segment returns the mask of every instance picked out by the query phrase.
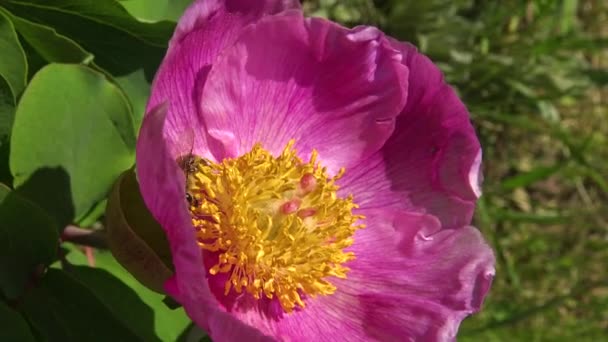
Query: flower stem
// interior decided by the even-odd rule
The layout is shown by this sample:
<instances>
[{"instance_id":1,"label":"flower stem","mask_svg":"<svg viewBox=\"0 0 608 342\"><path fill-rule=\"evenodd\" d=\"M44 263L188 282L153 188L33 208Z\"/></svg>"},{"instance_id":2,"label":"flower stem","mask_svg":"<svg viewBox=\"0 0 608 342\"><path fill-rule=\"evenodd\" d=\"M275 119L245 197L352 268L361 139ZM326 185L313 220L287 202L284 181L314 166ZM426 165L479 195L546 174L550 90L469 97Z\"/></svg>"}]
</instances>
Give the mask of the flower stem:
<instances>
[{"instance_id":1,"label":"flower stem","mask_svg":"<svg viewBox=\"0 0 608 342\"><path fill-rule=\"evenodd\" d=\"M84 229L73 225L69 225L65 227L61 236L61 241L64 242L65 241L80 245L103 249L108 249L107 236L105 229Z\"/></svg>"}]
</instances>

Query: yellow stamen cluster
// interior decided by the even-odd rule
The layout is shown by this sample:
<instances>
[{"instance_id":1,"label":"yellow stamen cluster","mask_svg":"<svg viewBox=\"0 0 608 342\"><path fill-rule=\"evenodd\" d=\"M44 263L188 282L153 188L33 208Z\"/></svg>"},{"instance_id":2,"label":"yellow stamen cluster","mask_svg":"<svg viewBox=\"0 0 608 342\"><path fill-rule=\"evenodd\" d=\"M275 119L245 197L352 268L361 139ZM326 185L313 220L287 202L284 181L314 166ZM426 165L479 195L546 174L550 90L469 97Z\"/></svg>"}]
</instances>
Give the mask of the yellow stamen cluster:
<instances>
[{"instance_id":1,"label":"yellow stamen cluster","mask_svg":"<svg viewBox=\"0 0 608 342\"><path fill-rule=\"evenodd\" d=\"M351 252L343 251L353 243L353 233L364 225L355 223L363 216L352 214L352 210L357 207L352 197L339 198L336 193L338 189L336 182L345 172L342 168L335 177L329 177L326 169L317 165L317 152L313 151L309 161L305 163L298 157L291 140L280 155L275 157L258 144L249 152L237 158L225 159L219 165L199 158L195 164L194 171L188 174L187 189L191 215L200 248L219 254L218 262L208 270L213 275L220 273L230 274L225 286L225 295L233 290L240 294L244 289L255 298L277 298L284 310L290 313L296 306L304 307L303 294L310 297L332 294L337 288L326 279L330 277L346 278L348 268L342 265L356 256Z\"/></svg>"}]
</instances>

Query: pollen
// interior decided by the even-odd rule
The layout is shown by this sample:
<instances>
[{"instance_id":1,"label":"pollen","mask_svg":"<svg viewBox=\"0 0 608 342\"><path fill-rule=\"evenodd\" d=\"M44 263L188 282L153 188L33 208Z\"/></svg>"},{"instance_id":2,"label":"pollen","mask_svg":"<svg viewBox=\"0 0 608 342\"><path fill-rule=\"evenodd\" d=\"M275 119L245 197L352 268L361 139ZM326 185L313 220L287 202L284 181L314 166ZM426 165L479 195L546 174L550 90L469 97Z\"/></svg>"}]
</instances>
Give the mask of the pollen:
<instances>
[{"instance_id":1,"label":"pollen","mask_svg":"<svg viewBox=\"0 0 608 342\"><path fill-rule=\"evenodd\" d=\"M352 245L355 231L364 227L360 222L365 217L353 214L353 209L357 208L352 196L342 198L337 194L338 186L336 182L343 176L345 169L341 168L336 175L330 176L326 168L319 165L317 152L313 150L308 162L302 161L293 147L295 142L291 139L280 155L274 156L259 144L255 144L251 151L237 158L228 158L217 164L198 157L192 164L191 172L186 173L189 208L198 243L201 249L217 254L217 263L208 270L211 275L228 274L223 294L227 295L232 291L249 294L256 299L277 299L285 312L292 312L296 307L305 308L305 298L333 294L337 289L331 282L331 278L346 278L349 269L343 264L355 258L355 254L344 250Z\"/></svg>"}]
</instances>

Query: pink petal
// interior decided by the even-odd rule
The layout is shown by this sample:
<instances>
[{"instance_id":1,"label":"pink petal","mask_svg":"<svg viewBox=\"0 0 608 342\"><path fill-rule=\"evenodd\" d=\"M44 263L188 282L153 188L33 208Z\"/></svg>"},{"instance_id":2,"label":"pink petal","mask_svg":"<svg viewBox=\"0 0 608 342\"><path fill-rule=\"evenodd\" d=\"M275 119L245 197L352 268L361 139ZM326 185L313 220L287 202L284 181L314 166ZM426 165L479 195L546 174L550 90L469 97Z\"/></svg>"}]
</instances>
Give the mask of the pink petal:
<instances>
[{"instance_id":1,"label":"pink petal","mask_svg":"<svg viewBox=\"0 0 608 342\"><path fill-rule=\"evenodd\" d=\"M198 112L197 104L200 99L200 94L210 68L220 52L226 47L231 45L246 26L257 21L264 16L278 13L287 9L298 9L300 4L295 0L197 0L187 10L179 22L173 37L170 42L168 52L156 75L152 88L151 96L147 107L148 111L162 103L170 103L168 117L164 133L171 143L171 152L173 156L184 153L193 148L197 154L211 158L209 148L215 148L206 143L207 138L203 128L204 124Z\"/></svg>"},{"instance_id":2,"label":"pink petal","mask_svg":"<svg viewBox=\"0 0 608 342\"><path fill-rule=\"evenodd\" d=\"M208 287L200 249L196 243L196 239L189 214L186 206L185 193L185 177L168 150L167 142L163 137L163 129L168 110L166 105L161 105L150 112L144 117L137 144L137 175L142 196L149 210L165 230L170 244L175 272L174 277L168 280L164 287L168 293L181 303L196 302L195 311L188 314L201 316L217 306L216 302ZM197 324L205 327L207 322L197 320Z\"/></svg>"},{"instance_id":3,"label":"pink petal","mask_svg":"<svg viewBox=\"0 0 608 342\"><path fill-rule=\"evenodd\" d=\"M166 282L165 287L168 294L183 304L185 310L193 321L200 327L204 329L207 334L217 341L239 341L243 340L250 341L274 341L269 337L264 335L258 330L240 321L228 313L221 310L216 310L212 307L203 306L193 298L184 298L177 286L177 281L175 277Z\"/></svg>"},{"instance_id":4,"label":"pink petal","mask_svg":"<svg viewBox=\"0 0 608 342\"><path fill-rule=\"evenodd\" d=\"M480 179L481 149L465 107L451 87L445 83L439 70L428 58L418 52L410 45L392 40L392 45L403 53L403 62L409 69L408 100L404 110L397 119L395 132L379 152L347 171L341 185L343 194L354 193L356 202L363 208L390 208L426 212L438 217L444 227L456 227L468 224L471 220L476 200L481 193L479 185Z\"/></svg>"},{"instance_id":5,"label":"pink petal","mask_svg":"<svg viewBox=\"0 0 608 342\"><path fill-rule=\"evenodd\" d=\"M406 339L437 341L454 340L460 321L468 315L479 310L491 284L495 272L494 267L495 259L492 251L476 228L468 226L456 229L443 229L438 219L429 215L381 210L372 210L365 212L368 228L358 231L351 249L358 258L350 264L349 282L362 285L355 291L365 310L366 333L380 340Z\"/></svg>"},{"instance_id":6,"label":"pink petal","mask_svg":"<svg viewBox=\"0 0 608 342\"><path fill-rule=\"evenodd\" d=\"M296 138L296 147L304 159L316 147L323 163L332 171L368 156L380 148L393 131L395 119L405 105L407 68L401 64L401 56L376 28L362 27L349 30L320 18L304 19L300 11L290 11L278 16L267 17L245 31L234 45L224 51L209 73L201 101L201 111L210 134L214 136L219 132L234 138L232 151L237 155L244 153L258 142L274 153L279 153L290 139Z\"/></svg>"},{"instance_id":7,"label":"pink petal","mask_svg":"<svg viewBox=\"0 0 608 342\"><path fill-rule=\"evenodd\" d=\"M479 309L492 281L494 273L494 256L476 228L470 227L455 229L441 229L439 221L431 216L405 212L393 213L379 210L368 213L369 228L360 230L351 249L356 253L357 259L350 263L351 270L346 280L335 280L339 290L332 295L309 300L305 309L287 315L276 321L252 323L261 329L290 341L310 341L322 336L324 340L338 341L342 340L421 341L443 341L454 340L460 323L465 317ZM245 321L251 321L252 313L240 317Z\"/></svg>"},{"instance_id":8,"label":"pink petal","mask_svg":"<svg viewBox=\"0 0 608 342\"><path fill-rule=\"evenodd\" d=\"M206 318L209 322L208 334L212 339L214 341L234 341L269 342L276 341L275 339L267 335L262 334L259 330L240 321L230 314L224 312L218 311Z\"/></svg>"}]
</instances>

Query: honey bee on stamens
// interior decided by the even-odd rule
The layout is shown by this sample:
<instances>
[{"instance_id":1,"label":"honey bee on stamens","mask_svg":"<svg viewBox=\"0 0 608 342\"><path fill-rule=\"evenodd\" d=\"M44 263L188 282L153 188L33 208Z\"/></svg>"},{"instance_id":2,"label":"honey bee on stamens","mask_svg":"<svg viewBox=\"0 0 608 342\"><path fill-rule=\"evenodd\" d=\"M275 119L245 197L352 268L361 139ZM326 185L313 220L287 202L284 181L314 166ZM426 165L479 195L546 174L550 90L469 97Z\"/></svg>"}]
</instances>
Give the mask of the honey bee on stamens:
<instances>
[{"instance_id":1,"label":"honey bee on stamens","mask_svg":"<svg viewBox=\"0 0 608 342\"><path fill-rule=\"evenodd\" d=\"M186 178L191 174L196 172L197 168L200 163L207 163L203 158L196 156L191 153L190 153L177 157L176 161L181 170L186 174Z\"/></svg>"},{"instance_id":2,"label":"honey bee on stamens","mask_svg":"<svg viewBox=\"0 0 608 342\"><path fill-rule=\"evenodd\" d=\"M182 136L182 146L185 144L189 146L189 152L178 157L176 159L177 164L184 173L186 181L185 187L186 195L186 199L190 205L197 206L199 205L199 203L195 196L189 192L191 179L190 178L191 174L197 171L198 165L201 163L209 163L204 159L192 153L194 145L194 135L191 130Z\"/></svg>"}]
</instances>

